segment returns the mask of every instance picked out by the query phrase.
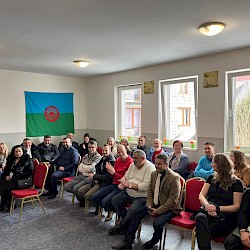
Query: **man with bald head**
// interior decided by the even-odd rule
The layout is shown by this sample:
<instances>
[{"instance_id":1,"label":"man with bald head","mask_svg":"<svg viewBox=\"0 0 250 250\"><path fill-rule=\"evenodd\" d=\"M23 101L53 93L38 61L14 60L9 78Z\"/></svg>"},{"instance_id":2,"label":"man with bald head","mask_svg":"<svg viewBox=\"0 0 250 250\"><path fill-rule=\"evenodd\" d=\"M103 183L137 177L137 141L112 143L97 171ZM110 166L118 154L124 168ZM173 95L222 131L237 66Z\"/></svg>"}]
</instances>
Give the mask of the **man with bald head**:
<instances>
[{"instance_id":1,"label":"man with bald head","mask_svg":"<svg viewBox=\"0 0 250 250\"><path fill-rule=\"evenodd\" d=\"M155 138L157 139L154 139L153 146L154 147L150 149L149 155L148 159L153 163L155 162L155 157L160 154L163 153L167 155L167 153L163 150L162 146L162 142L159 138Z\"/></svg>"}]
</instances>

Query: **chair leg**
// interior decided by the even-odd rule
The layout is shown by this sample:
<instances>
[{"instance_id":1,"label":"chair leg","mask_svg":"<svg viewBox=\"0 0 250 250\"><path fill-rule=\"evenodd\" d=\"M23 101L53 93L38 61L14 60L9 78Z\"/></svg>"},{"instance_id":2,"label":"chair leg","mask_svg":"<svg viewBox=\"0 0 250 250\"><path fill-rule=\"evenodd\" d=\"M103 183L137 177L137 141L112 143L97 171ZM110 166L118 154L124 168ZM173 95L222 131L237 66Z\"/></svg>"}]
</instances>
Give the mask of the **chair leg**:
<instances>
[{"instance_id":1,"label":"chair leg","mask_svg":"<svg viewBox=\"0 0 250 250\"><path fill-rule=\"evenodd\" d=\"M185 238L184 237L184 233L182 228L179 228L181 236L181 239Z\"/></svg>"},{"instance_id":2,"label":"chair leg","mask_svg":"<svg viewBox=\"0 0 250 250\"><path fill-rule=\"evenodd\" d=\"M88 212L89 206L89 201L85 199L85 205L84 212Z\"/></svg>"},{"instance_id":3,"label":"chair leg","mask_svg":"<svg viewBox=\"0 0 250 250\"><path fill-rule=\"evenodd\" d=\"M75 198L75 194L73 194L72 199L72 204L74 204Z\"/></svg>"},{"instance_id":4,"label":"chair leg","mask_svg":"<svg viewBox=\"0 0 250 250\"><path fill-rule=\"evenodd\" d=\"M141 233L142 223L140 223L140 224L137 231L137 238L140 238Z\"/></svg>"},{"instance_id":5,"label":"chair leg","mask_svg":"<svg viewBox=\"0 0 250 250\"><path fill-rule=\"evenodd\" d=\"M22 214L24 202L24 199L21 199L21 206L19 216L19 222L20 222L22 218Z\"/></svg>"},{"instance_id":6,"label":"chair leg","mask_svg":"<svg viewBox=\"0 0 250 250\"><path fill-rule=\"evenodd\" d=\"M166 248L165 247L166 235L167 229L167 225L165 225L164 229L164 233L161 235L163 236L160 240L159 250Z\"/></svg>"},{"instance_id":7,"label":"chair leg","mask_svg":"<svg viewBox=\"0 0 250 250\"><path fill-rule=\"evenodd\" d=\"M12 196L10 208L10 212L9 215L11 215L14 210L14 197Z\"/></svg>"},{"instance_id":8,"label":"chair leg","mask_svg":"<svg viewBox=\"0 0 250 250\"><path fill-rule=\"evenodd\" d=\"M191 246L191 250L194 250L195 248L196 233L196 228L195 227L192 231L192 237Z\"/></svg>"},{"instance_id":9,"label":"chair leg","mask_svg":"<svg viewBox=\"0 0 250 250\"><path fill-rule=\"evenodd\" d=\"M120 224L121 219L119 215L117 213L116 215L115 222L115 226Z\"/></svg>"},{"instance_id":10,"label":"chair leg","mask_svg":"<svg viewBox=\"0 0 250 250\"><path fill-rule=\"evenodd\" d=\"M44 214L46 214L44 207L38 195L37 198L42 209Z\"/></svg>"},{"instance_id":11,"label":"chair leg","mask_svg":"<svg viewBox=\"0 0 250 250\"><path fill-rule=\"evenodd\" d=\"M64 195L64 189L63 188L64 184L62 180L60 183L60 185L59 198L63 199Z\"/></svg>"},{"instance_id":12,"label":"chair leg","mask_svg":"<svg viewBox=\"0 0 250 250\"><path fill-rule=\"evenodd\" d=\"M98 220L101 221L102 217L103 209L100 205L98 211Z\"/></svg>"}]
</instances>

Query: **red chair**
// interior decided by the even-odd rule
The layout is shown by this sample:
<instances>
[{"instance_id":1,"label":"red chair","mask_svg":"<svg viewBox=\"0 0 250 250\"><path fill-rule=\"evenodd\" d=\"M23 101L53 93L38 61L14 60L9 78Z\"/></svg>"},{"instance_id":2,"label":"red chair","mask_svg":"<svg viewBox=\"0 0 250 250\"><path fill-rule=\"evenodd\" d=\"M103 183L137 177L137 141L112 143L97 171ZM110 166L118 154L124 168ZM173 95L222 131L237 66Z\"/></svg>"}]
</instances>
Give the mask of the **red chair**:
<instances>
[{"instance_id":1,"label":"red chair","mask_svg":"<svg viewBox=\"0 0 250 250\"><path fill-rule=\"evenodd\" d=\"M39 196L43 193L44 189L44 187L48 171L48 167L46 163L40 163L37 167L35 173L35 175L33 181L33 186L34 187L25 189L17 190L13 190L11 191L12 201L11 199L10 216L14 210L14 199L20 199L21 201L21 205L19 217L19 223L21 220L22 216L22 212L24 203L32 202L34 206L36 201L38 201L45 215L45 210L43 206Z\"/></svg>"},{"instance_id":2,"label":"red chair","mask_svg":"<svg viewBox=\"0 0 250 250\"><path fill-rule=\"evenodd\" d=\"M102 154L102 148L101 147L97 147L97 151L101 156Z\"/></svg>"},{"instance_id":3,"label":"red chair","mask_svg":"<svg viewBox=\"0 0 250 250\"><path fill-rule=\"evenodd\" d=\"M181 212L180 215L174 217L170 220L169 224L171 224L179 227L180 229L181 234L181 238L184 238L183 229L192 230L192 242L191 249L193 250L195 246L195 235L196 237L195 227L196 225L195 220L191 220L190 218L194 213L194 212L198 212L199 209L201 205L199 199L199 195L203 186L205 182L206 181L202 178L195 177L186 181L185 187L184 206L184 211ZM166 223L164 235L163 249L164 249L165 243L166 232L167 228L167 224ZM189 211L193 211L193 212L189 212Z\"/></svg>"},{"instance_id":4,"label":"red chair","mask_svg":"<svg viewBox=\"0 0 250 250\"><path fill-rule=\"evenodd\" d=\"M188 168L188 169L190 173L195 171L196 166L197 168L198 162L190 162Z\"/></svg>"},{"instance_id":5,"label":"red chair","mask_svg":"<svg viewBox=\"0 0 250 250\"><path fill-rule=\"evenodd\" d=\"M32 159L34 167L32 174L32 178L34 181L35 173L36 169L39 164L39 162L37 158L33 158L35 159Z\"/></svg>"},{"instance_id":6,"label":"red chair","mask_svg":"<svg viewBox=\"0 0 250 250\"><path fill-rule=\"evenodd\" d=\"M59 198L62 198L63 200L64 193L63 186L67 183L74 179L74 177L78 175L78 168L77 166L76 172L77 173L73 176L66 177L59 180L60 184ZM74 204L75 195L73 193L72 200L72 204ZM81 162L81 157L79 154L78 167Z\"/></svg>"}]
</instances>

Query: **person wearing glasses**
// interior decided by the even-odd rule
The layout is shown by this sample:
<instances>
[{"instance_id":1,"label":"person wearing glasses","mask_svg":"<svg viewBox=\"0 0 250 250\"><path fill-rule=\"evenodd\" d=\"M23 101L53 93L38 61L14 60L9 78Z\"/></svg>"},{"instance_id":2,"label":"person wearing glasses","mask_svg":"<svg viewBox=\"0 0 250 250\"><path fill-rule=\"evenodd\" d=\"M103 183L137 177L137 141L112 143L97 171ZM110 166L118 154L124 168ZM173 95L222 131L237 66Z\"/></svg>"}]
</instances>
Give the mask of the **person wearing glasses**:
<instances>
[{"instance_id":1,"label":"person wearing glasses","mask_svg":"<svg viewBox=\"0 0 250 250\"><path fill-rule=\"evenodd\" d=\"M97 142L93 140L90 140L88 144L88 151L89 153L84 156L79 166L78 167L79 175L75 176L73 180L65 184L64 189L66 191L72 193L74 193L80 202L80 206L83 206L84 203L83 198L78 196L77 193L78 189L85 185L89 183L92 183L92 179L89 178L89 174L93 173L94 175L95 173L95 168L96 164L100 161L102 157L101 156L97 151Z\"/></svg>"}]
</instances>

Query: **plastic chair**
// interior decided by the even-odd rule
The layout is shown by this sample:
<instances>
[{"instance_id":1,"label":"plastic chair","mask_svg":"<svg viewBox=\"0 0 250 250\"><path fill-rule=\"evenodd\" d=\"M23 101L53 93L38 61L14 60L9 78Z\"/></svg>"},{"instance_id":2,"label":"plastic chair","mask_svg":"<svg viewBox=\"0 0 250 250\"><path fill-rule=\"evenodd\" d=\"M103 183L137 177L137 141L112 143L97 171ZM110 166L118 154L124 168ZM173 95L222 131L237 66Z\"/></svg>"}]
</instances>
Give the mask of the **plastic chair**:
<instances>
[{"instance_id":1,"label":"plastic chair","mask_svg":"<svg viewBox=\"0 0 250 250\"><path fill-rule=\"evenodd\" d=\"M33 186L34 187L25 189L17 190L12 190L11 193L12 198L11 202L10 211L10 216L14 210L14 199L20 199L21 201L21 205L19 217L19 223L21 220L22 216L22 212L24 203L33 202L33 206L37 200L38 201L45 215L45 210L43 206L39 196L43 193L44 189L44 187L48 171L48 167L46 163L40 163L36 168L36 169L33 181Z\"/></svg>"},{"instance_id":2,"label":"plastic chair","mask_svg":"<svg viewBox=\"0 0 250 250\"><path fill-rule=\"evenodd\" d=\"M203 186L205 182L204 178L195 177L186 181L185 186L184 207L184 211L181 212L180 215L173 217L168 224L174 225L179 227L180 228L181 238L184 238L183 229L192 230L192 242L191 249L194 250L195 244L195 239L196 235L195 228L196 224L195 220L191 220L190 218L194 213L198 211L201 206L199 199L199 195ZM165 226L163 248L164 250L166 236L167 224ZM188 212L191 211L193 212Z\"/></svg>"},{"instance_id":3,"label":"plastic chair","mask_svg":"<svg viewBox=\"0 0 250 250\"><path fill-rule=\"evenodd\" d=\"M64 195L64 190L63 186L67 183L74 179L74 177L78 175L78 167L81 162L81 156L79 155L78 165L76 171L75 175L67 177L65 177L59 180L60 183L59 198L63 199ZM74 204L75 195L73 193L72 200L72 204Z\"/></svg>"}]
</instances>

